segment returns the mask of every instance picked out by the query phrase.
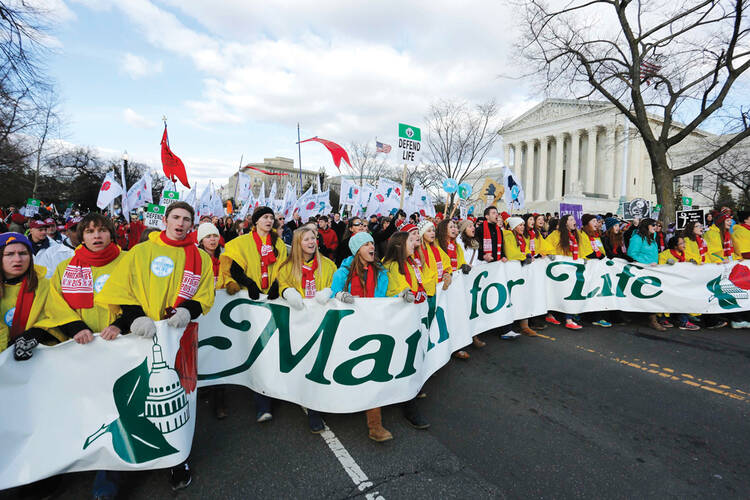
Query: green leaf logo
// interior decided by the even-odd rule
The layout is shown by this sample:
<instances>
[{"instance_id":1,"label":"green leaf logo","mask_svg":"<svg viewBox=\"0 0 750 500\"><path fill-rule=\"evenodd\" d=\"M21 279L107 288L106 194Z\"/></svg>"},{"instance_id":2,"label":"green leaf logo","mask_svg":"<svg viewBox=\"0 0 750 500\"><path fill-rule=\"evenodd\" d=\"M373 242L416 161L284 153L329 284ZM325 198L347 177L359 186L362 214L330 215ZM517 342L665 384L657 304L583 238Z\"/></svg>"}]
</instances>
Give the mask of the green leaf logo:
<instances>
[{"instance_id":1,"label":"green leaf logo","mask_svg":"<svg viewBox=\"0 0 750 500\"><path fill-rule=\"evenodd\" d=\"M719 306L723 309L731 310L740 307L735 297L724 291L721 285L722 277L721 275L707 283L707 289L714 295L708 299L710 303L714 299L718 299Z\"/></svg>"}]
</instances>

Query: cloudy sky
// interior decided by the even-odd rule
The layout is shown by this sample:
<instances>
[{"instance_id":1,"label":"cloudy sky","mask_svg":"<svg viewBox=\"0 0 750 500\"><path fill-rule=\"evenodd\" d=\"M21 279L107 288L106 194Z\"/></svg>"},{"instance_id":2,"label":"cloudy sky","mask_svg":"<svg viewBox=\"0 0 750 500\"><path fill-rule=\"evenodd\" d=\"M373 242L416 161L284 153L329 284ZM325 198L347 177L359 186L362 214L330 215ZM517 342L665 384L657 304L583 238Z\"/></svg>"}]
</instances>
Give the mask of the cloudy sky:
<instances>
[{"instance_id":1,"label":"cloudy sky","mask_svg":"<svg viewBox=\"0 0 750 500\"><path fill-rule=\"evenodd\" d=\"M445 98L479 102L494 97L504 116L515 117L536 102L519 80L509 58L515 36L511 11L500 2L491 0L398 2L387 0L375 3L320 0L316 2L224 0L45 0L57 19L51 31L56 47L48 62L48 73L56 81L67 123L64 140L118 154L126 149L132 159L158 167L163 114L168 118L171 147L185 161L191 179L224 181L238 166L242 154L246 162L276 156L297 158L296 125L299 121L303 138L317 135L346 145L351 141L393 142L399 121L420 126L431 102ZM303 144L303 167L335 171L329 156L319 144Z\"/></svg>"}]
</instances>

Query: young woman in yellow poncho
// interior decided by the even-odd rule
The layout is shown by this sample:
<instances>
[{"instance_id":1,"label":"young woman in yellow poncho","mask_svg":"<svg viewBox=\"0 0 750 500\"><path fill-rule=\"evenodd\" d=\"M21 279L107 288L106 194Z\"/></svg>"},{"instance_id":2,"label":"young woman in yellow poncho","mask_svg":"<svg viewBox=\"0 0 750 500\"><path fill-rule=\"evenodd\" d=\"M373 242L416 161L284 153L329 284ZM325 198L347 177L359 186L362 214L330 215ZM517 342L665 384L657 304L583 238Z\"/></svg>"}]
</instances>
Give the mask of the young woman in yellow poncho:
<instances>
[{"instance_id":1,"label":"young woman in yellow poncho","mask_svg":"<svg viewBox=\"0 0 750 500\"><path fill-rule=\"evenodd\" d=\"M526 225L523 218L514 216L507 219L509 231L503 231L505 254L509 261L519 261L523 266L531 263L533 259L528 239L525 238L524 234ZM532 337L538 336L537 332L529 326L529 318L519 320L519 328L522 334Z\"/></svg>"},{"instance_id":2,"label":"young woman in yellow poncho","mask_svg":"<svg viewBox=\"0 0 750 500\"><path fill-rule=\"evenodd\" d=\"M737 260L750 260L750 211L739 211L737 215L737 224L733 227L732 239Z\"/></svg>"},{"instance_id":3,"label":"young woman in yellow poncho","mask_svg":"<svg viewBox=\"0 0 750 500\"><path fill-rule=\"evenodd\" d=\"M709 228L704 235L708 248L708 257L710 262L715 263L725 263L734 260L736 256L731 231L733 221L730 213L723 212L716 216L714 225Z\"/></svg>"},{"instance_id":4,"label":"young woman in yellow poncho","mask_svg":"<svg viewBox=\"0 0 750 500\"><path fill-rule=\"evenodd\" d=\"M150 339L156 334L156 321L167 319L169 326L182 330L193 320L208 312L213 305L215 293L211 259L206 253L199 250L188 234L193 225L194 209L186 202L176 202L167 207L164 219L166 230L159 232L153 232L148 235L148 240L138 244L125 254L100 292L95 298L95 304L121 309L131 332ZM171 469L171 483L173 490L186 488L192 480L187 460Z\"/></svg>"},{"instance_id":5,"label":"young woman in yellow poncho","mask_svg":"<svg viewBox=\"0 0 750 500\"><path fill-rule=\"evenodd\" d=\"M15 359L21 361L30 359L36 346L40 343L55 344L79 333L80 326L75 315L65 303L50 292L50 281L44 278L47 269L34 266L31 241L20 233L8 232L0 235L0 252L2 256L0 295L0 352L13 345ZM65 331L65 336L53 327L58 326Z\"/></svg>"},{"instance_id":6,"label":"young woman in yellow poncho","mask_svg":"<svg viewBox=\"0 0 750 500\"><path fill-rule=\"evenodd\" d=\"M273 229L275 223L273 210L264 206L256 208L251 217L253 227L250 233L236 238L228 242L225 247L225 251L220 258L220 271L223 282L228 294L233 295L239 291L241 287L247 288L250 299L257 300L261 293L268 294L269 299L279 298L278 284L276 280L276 273L280 264L286 260L287 254L286 245Z\"/></svg>"},{"instance_id":7,"label":"young woman in yellow poncho","mask_svg":"<svg viewBox=\"0 0 750 500\"><path fill-rule=\"evenodd\" d=\"M296 310L302 310L304 306L303 299L314 299L321 304L325 304L331 297L332 293L330 288L336 267L332 261L320 253L318 247L318 233L313 225L304 225L293 232L291 252L288 258L279 266L277 275L279 291L284 299ZM321 413L308 407L308 421L311 432L316 433L323 432L324 426ZM260 401L265 404L270 412L271 400L266 396L258 396L268 401Z\"/></svg>"}]
</instances>

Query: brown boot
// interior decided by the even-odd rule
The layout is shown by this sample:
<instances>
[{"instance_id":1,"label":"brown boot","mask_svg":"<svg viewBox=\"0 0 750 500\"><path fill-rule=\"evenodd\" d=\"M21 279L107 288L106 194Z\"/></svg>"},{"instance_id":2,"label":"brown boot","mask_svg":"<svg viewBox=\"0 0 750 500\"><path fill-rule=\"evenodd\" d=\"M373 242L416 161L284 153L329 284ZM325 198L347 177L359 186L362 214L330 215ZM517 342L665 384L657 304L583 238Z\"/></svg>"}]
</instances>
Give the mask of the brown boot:
<instances>
[{"instance_id":1,"label":"brown boot","mask_svg":"<svg viewBox=\"0 0 750 500\"><path fill-rule=\"evenodd\" d=\"M534 337L538 336L537 332L529 327L530 326L522 326L520 330L521 330L521 333L527 336Z\"/></svg>"},{"instance_id":2,"label":"brown boot","mask_svg":"<svg viewBox=\"0 0 750 500\"><path fill-rule=\"evenodd\" d=\"M369 438L377 442L384 442L393 438L392 434L382 426L381 410L379 407L366 411L367 423L369 431Z\"/></svg>"},{"instance_id":3,"label":"brown boot","mask_svg":"<svg viewBox=\"0 0 750 500\"><path fill-rule=\"evenodd\" d=\"M474 347L481 348L486 346L486 342L482 341L478 336L474 336L473 339L473 343Z\"/></svg>"},{"instance_id":4,"label":"brown boot","mask_svg":"<svg viewBox=\"0 0 750 500\"><path fill-rule=\"evenodd\" d=\"M661 332L666 331L666 328L659 323L656 314L651 314L649 317L649 326L654 329Z\"/></svg>"}]
</instances>

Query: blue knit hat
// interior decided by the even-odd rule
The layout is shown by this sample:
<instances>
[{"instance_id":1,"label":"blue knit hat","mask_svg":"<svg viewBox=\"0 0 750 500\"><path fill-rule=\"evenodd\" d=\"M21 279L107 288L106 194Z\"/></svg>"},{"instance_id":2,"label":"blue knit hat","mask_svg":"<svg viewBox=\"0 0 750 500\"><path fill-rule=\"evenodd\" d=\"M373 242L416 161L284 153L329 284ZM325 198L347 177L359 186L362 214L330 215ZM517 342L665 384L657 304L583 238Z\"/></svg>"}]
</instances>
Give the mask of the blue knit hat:
<instances>
[{"instance_id":1,"label":"blue knit hat","mask_svg":"<svg viewBox=\"0 0 750 500\"><path fill-rule=\"evenodd\" d=\"M369 233L365 232L361 232L352 236L349 240L349 248L352 253L352 255L356 255L360 248L364 245L369 242L374 242L373 238Z\"/></svg>"},{"instance_id":2,"label":"blue knit hat","mask_svg":"<svg viewBox=\"0 0 750 500\"><path fill-rule=\"evenodd\" d=\"M614 217L609 217L604 220L605 224L606 230L608 230L612 227L620 223L620 220Z\"/></svg>"},{"instance_id":3,"label":"blue knit hat","mask_svg":"<svg viewBox=\"0 0 750 500\"><path fill-rule=\"evenodd\" d=\"M2 249L9 244L14 243L19 243L24 244L28 248L30 252L33 252L31 243L29 239L24 235L20 233L14 232L8 232L0 234L0 249Z\"/></svg>"}]
</instances>

